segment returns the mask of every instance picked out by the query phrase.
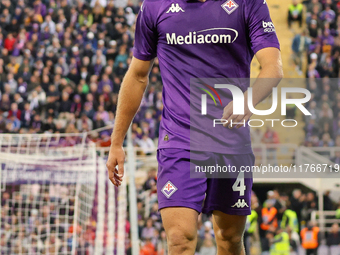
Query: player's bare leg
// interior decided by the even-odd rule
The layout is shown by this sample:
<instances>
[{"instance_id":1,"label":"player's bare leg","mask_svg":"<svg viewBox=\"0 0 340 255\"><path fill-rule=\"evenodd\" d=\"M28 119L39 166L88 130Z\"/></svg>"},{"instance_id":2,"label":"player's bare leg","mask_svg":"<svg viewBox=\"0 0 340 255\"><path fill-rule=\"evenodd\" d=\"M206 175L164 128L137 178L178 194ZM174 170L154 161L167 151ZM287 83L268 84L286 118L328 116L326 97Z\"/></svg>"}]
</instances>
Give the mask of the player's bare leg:
<instances>
[{"instance_id":1,"label":"player's bare leg","mask_svg":"<svg viewBox=\"0 0 340 255\"><path fill-rule=\"evenodd\" d=\"M191 255L195 253L196 246L197 242L197 230L198 216L198 212L192 209L183 207L168 207L160 210L165 231L167 236L169 255Z\"/></svg>"},{"instance_id":2,"label":"player's bare leg","mask_svg":"<svg viewBox=\"0 0 340 255\"><path fill-rule=\"evenodd\" d=\"M217 246L217 255L244 255L245 253L243 242L243 234L245 226L246 220L246 216L233 215L229 215L224 213L220 211L213 211L213 225Z\"/></svg>"}]
</instances>

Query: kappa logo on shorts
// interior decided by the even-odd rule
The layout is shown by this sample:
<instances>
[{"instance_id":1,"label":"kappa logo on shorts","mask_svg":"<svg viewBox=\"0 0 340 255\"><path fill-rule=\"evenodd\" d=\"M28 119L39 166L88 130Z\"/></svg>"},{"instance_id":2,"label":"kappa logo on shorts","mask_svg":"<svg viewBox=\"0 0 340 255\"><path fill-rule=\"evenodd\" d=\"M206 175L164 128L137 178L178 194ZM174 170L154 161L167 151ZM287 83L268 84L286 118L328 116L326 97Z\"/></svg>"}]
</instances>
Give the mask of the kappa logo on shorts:
<instances>
[{"instance_id":1,"label":"kappa logo on shorts","mask_svg":"<svg viewBox=\"0 0 340 255\"><path fill-rule=\"evenodd\" d=\"M246 203L244 199L240 200L242 199L238 199L238 201L232 206L230 207L235 207L240 208L249 207L247 203Z\"/></svg>"},{"instance_id":2,"label":"kappa logo on shorts","mask_svg":"<svg viewBox=\"0 0 340 255\"><path fill-rule=\"evenodd\" d=\"M220 6L222 6L222 7L229 15L236 10L239 6L236 2L235 4L235 1L231 0L229 0Z\"/></svg>"},{"instance_id":3,"label":"kappa logo on shorts","mask_svg":"<svg viewBox=\"0 0 340 255\"><path fill-rule=\"evenodd\" d=\"M168 198L169 198L178 190L176 186L174 185L169 181L168 181L164 186L162 189L162 193Z\"/></svg>"}]
</instances>

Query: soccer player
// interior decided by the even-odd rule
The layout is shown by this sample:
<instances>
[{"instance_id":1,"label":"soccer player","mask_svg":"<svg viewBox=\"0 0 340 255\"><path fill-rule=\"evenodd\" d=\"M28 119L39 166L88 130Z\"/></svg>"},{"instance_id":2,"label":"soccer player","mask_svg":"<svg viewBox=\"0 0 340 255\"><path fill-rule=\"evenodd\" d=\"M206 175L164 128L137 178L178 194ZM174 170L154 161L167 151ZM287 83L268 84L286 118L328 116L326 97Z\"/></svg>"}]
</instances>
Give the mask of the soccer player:
<instances>
[{"instance_id":1,"label":"soccer player","mask_svg":"<svg viewBox=\"0 0 340 255\"><path fill-rule=\"evenodd\" d=\"M190 178L191 156L201 160L214 158L220 165L251 166L255 163L250 143L249 126L236 125L220 126L215 133L220 133L222 140L196 148L196 150L207 154L196 154L190 143L190 78L250 78L250 64L255 54L261 66L259 77L268 79L257 79L253 86L252 98L254 107L270 94L273 87L277 86L283 75L279 44L267 5L265 0L145 0L137 18L133 59L122 83L119 98L115 126L112 135L112 143L107 165L111 182L118 187L121 183L124 172L124 152L122 146L128 128L139 106L148 82L149 73L152 67L154 58L158 56L163 85L163 99L164 107L160 126L157 156L159 165L157 187L159 207L167 236L170 255L194 254L197 240L197 229L198 213L213 213L213 224L217 245L218 255L235 255L244 254L242 239L246 219L246 215L250 214L250 199L252 184L252 179L240 175L235 178ZM233 105L231 100L219 114L229 121L239 122L248 121L252 115L246 103L243 115L233 115ZM247 87L241 87L247 103Z\"/></svg>"}]
</instances>

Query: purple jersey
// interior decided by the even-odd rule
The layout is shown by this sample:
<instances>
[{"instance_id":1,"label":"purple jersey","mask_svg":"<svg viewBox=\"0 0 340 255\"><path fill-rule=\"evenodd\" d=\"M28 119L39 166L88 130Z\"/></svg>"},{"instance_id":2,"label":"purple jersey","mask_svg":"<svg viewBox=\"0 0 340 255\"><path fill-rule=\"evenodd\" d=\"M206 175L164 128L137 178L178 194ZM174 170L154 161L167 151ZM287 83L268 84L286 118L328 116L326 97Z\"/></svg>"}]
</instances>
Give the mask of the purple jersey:
<instances>
[{"instance_id":1,"label":"purple jersey","mask_svg":"<svg viewBox=\"0 0 340 255\"><path fill-rule=\"evenodd\" d=\"M268 47L274 47L279 48L279 44L266 2L262 0L208 0L204 2L192 0L145 0L137 19L135 39L134 56L138 59L148 61L158 56L163 85L163 98L164 106L160 128L159 148L179 148L193 150L190 141L190 94L190 78L250 78L250 64L255 53L261 49ZM211 140L201 150L227 153L232 154L242 154L251 153L249 127L231 130L221 127L221 136ZM246 90L248 86L241 86L242 91ZM223 116L221 111L219 117Z\"/></svg>"}]
</instances>

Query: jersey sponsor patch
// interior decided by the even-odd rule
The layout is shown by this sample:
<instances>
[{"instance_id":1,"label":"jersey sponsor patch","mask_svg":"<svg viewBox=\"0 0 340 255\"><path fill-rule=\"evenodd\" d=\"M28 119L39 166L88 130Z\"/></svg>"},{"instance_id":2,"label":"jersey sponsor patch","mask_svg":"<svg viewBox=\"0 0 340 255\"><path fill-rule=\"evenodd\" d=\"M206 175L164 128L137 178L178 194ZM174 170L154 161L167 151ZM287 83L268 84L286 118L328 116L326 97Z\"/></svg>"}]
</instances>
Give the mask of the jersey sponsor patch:
<instances>
[{"instance_id":1,"label":"jersey sponsor patch","mask_svg":"<svg viewBox=\"0 0 340 255\"><path fill-rule=\"evenodd\" d=\"M221 5L224 10L230 15L233 12L238 8L238 4L234 1L232 0L228 0L228 1Z\"/></svg>"},{"instance_id":2,"label":"jersey sponsor patch","mask_svg":"<svg viewBox=\"0 0 340 255\"><path fill-rule=\"evenodd\" d=\"M174 33L166 33L167 44L174 45L180 45L187 44L185 45L208 44L233 44L238 37L238 31L232 28L226 28L220 27L222 28L212 28L196 31L190 32L185 35L181 35Z\"/></svg>"},{"instance_id":3,"label":"jersey sponsor patch","mask_svg":"<svg viewBox=\"0 0 340 255\"><path fill-rule=\"evenodd\" d=\"M174 185L169 181L163 186L162 191L162 193L168 198L169 198L178 190L176 186Z\"/></svg>"},{"instance_id":4,"label":"jersey sponsor patch","mask_svg":"<svg viewBox=\"0 0 340 255\"><path fill-rule=\"evenodd\" d=\"M264 29L264 32L275 32L275 27L273 23L272 22L268 22L262 21L262 25Z\"/></svg>"}]
</instances>

